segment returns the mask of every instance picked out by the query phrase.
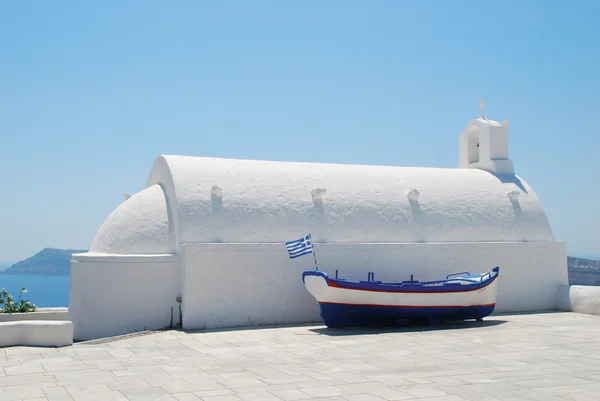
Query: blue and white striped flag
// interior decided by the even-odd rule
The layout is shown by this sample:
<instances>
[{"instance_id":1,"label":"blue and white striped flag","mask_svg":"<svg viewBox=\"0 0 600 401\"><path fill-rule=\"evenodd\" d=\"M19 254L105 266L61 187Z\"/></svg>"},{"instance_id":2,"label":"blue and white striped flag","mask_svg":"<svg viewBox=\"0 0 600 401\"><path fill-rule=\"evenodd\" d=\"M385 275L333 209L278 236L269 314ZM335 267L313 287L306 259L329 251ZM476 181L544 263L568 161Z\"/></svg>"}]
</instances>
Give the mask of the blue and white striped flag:
<instances>
[{"instance_id":1,"label":"blue and white striped flag","mask_svg":"<svg viewBox=\"0 0 600 401\"><path fill-rule=\"evenodd\" d=\"M305 237L294 241L286 242L286 244L290 259L293 259L305 255L313 253L313 248L311 242L311 236L310 234Z\"/></svg>"}]
</instances>

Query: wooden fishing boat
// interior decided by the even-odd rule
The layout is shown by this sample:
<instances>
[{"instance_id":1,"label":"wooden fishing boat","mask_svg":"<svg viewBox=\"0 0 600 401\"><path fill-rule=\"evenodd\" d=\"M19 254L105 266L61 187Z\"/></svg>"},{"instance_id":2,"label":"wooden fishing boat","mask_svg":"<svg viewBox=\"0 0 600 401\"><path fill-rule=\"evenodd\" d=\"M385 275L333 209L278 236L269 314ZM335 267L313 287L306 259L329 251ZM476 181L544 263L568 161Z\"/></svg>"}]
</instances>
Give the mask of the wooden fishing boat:
<instances>
[{"instance_id":1,"label":"wooden fishing boat","mask_svg":"<svg viewBox=\"0 0 600 401\"><path fill-rule=\"evenodd\" d=\"M351 281L339 278L331 278L325 272L318 270L304 271L302 276L305 286L309 292L319 303L322 317L328 327L383 326L404 324L411 319L426 318L432 323L451 320L480 320L492 313L496 303L499 267L495 267L492 271L473 275L467 272L456 273L448 275L445 280L422 282L413 280L396 283L386 283L374 280L374 274L369 272L367 281Z\"/></svg>"}]
</instances>

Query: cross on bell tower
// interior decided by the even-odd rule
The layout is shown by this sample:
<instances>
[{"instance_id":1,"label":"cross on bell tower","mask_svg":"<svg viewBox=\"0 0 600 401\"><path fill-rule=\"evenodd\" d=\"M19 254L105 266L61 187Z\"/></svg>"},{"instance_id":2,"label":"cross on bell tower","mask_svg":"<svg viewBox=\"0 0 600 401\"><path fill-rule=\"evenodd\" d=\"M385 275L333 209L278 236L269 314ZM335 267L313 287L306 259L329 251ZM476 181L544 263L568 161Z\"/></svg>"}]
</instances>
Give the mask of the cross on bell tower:
<instances>
[{"instance_id":1,"label":"cross on bell tower","mask_svg":"<svg viewBox=\"0 0 600 401\"><path fill-rule=\"evenodd\" d=\"M481 97L480 102L478 106L480 109L481 118L483 118L485 119L484 115L484 111L485 103L483 100L483 97Z\"/></svg>"}]
</instances>

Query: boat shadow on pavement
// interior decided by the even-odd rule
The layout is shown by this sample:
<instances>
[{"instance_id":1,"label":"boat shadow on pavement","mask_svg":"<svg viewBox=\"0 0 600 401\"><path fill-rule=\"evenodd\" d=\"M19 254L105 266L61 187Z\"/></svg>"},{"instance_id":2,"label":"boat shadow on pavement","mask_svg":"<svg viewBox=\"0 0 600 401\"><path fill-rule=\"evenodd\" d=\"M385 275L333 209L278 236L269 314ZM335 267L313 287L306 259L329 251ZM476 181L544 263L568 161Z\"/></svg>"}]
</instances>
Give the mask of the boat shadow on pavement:
<instances>
[{"instance_id":1,"label":"boat shadow on pavement","mask_svg":"<svg viewBox=\"0 0 600 401\"><path fill-rule=\"evenodd\" d=\"M441 322L437 324L430 324L426 321L416 319L411 321L405 325L397 326L350 327L344 328L336 328L322 327L309 329L309 331L319 334L334 336L363 335L398 333L433 331L456 330L472 329L490 327L501 325L508 321L497 318L492 318L481 321L463 321Z\"/></svg>"}]
</instances>

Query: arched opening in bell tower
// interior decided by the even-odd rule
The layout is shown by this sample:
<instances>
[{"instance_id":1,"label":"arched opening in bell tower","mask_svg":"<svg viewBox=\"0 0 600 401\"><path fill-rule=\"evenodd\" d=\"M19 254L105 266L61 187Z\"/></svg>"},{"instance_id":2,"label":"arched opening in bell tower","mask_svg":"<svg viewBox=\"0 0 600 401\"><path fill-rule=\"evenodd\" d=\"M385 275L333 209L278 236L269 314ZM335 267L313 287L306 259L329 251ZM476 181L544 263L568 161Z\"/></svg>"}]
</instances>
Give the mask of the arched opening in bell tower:
<instances>
[{"instance_id":1,"label":"arched opening in bell tower","mask_svg":"<svg viewBox=\"0 0 600 401\"><path fill-rule=\"evenodd\" d=\"M468 164L479 162L480 159L479 154L480 149L479 142L479 133L475 130L471 130L468 134Z\"/></svg>"}]
</instances>

